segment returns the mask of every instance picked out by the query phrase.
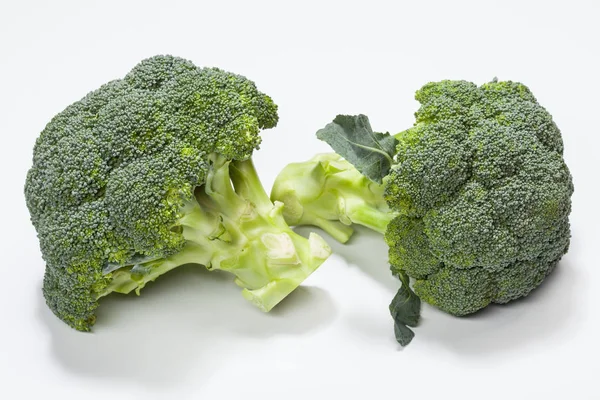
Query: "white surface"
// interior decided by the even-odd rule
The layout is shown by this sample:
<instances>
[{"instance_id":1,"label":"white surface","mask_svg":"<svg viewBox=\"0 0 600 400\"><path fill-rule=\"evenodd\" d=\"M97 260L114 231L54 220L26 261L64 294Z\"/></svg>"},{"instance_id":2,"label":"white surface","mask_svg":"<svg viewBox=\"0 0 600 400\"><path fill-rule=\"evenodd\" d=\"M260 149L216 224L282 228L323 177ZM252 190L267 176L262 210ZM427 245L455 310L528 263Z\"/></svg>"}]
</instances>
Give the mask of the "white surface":
<instances>
[{"instance_id":1,"label":"white surface","mask_svg":"<svg viewBox=\"0 0 600 400\"><path fill-rule=\"evenodd\" d=\"M431 2L249 2L3 1L0 6L0 156L3 192L2 261L0 286L0 397L7 399L170 399L391 398L416 399L600 399L597 383L600 332L598 246L598 144L600 3L593 1L563 1ZM254 158L267 188L283 165L329 149L314 138L314 132L338 113L366 113L376 129L397 131L412 124L413 94L424 82L446 78L484 82L496 77L525 82L554 117L564 136L565 156L574 176L572 248L551 277L527 299L502 307L496 306L469 318L453 318L425 305L422 323L412 344L402 351L395 342L387 306L399 284L388 274L383 241L377 236L361 230L350 246L333 245L336 253L272 314L263 314L246 303L228 275L188 268L176 271L145 288L140 298L114 295L102 300L93 334L74 332L52 315L43 302L40 287L44 267L21 193L35 138L54 114L106 81L121 77L142 58L165 52L193 60L197 65L218 66L250 77L280 105L280 125L264 134L264 145Z\"/></svg>"}]
</instances>

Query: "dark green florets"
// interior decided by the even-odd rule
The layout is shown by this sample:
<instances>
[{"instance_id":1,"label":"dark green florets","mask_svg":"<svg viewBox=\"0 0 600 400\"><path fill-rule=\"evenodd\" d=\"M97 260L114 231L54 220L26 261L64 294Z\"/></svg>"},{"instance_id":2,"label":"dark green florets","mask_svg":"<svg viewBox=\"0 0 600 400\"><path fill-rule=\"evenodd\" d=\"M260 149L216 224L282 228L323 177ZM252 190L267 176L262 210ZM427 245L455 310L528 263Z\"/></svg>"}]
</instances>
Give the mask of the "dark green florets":
<instances>
[{"instance_id":1,"label":"dark green florets","mask_svg":"<svg viewBox=\"0 0 600 400\"><path fill-rule=\"evenodd\" d=\"M254 83L243 77L214 68L198 68L189 61L169 56L158 56L142 61L123 79L109 82L59 113L45 128L36 142L32 167L28 173L25 194L32 221L38 232L42 252L47 265L43 288L48 305L62 319L77 329L86 330L93 324L97 298L110 281L112 275L102 271L110 264L124 265L132 260L165 257L178 251L185 243L180 230L176 227L182 204L193 196L193 189L204 182L209 166L208 155L215 153L232 160L247 160L260 143L259 129L274 127L278 121L277 108L270 98L257 90Z\"/></svg>"},{"instance_id":2,"label":"dark green florets","mask_svg":"<svg viewBox=\"0 0 600 400\"><path fill-rule=\"evenodd\" d=\"M549 113L538 103L527 87L515 82L491 82L480 87L465 81L443 81L425 85L415 96L422 104L416 115L416 125L396 137L399 141L396 162L388 179L385 195L390 207L401 214L387 226L386 240L390 246L390 261L394 271L404 271L416 279L415 292L424 300L452 314L463 315L477 311L492 302L503 303L526 295L541 283L568 249L570 234L568 218L571 209L572 179L562 157L563 146L560 132Z\"/></svg>"}]
</instances>

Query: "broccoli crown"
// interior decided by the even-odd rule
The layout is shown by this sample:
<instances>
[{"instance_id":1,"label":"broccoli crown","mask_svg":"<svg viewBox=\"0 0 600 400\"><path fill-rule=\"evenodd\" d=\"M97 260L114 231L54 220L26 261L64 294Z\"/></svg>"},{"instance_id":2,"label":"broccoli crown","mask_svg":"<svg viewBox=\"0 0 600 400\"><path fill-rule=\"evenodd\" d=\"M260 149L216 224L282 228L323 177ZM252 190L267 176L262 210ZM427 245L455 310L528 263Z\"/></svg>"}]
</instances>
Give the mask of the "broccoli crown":
<instances>
[{"instance_id":1,"label":"broccoli crown","mask_svg":"<svg viewBox=\"0 0 600 400\"><path fill-rule=\"evenodd\" d=\"M193 190L204 183L210 166L209 156L215 153L229 160L247 160L260 143L259 129L274 127L278 121L277 108L269 97L259 92L253 82L243 77L214 68L200 68L186 60L170 56L156 56L140 62L122 79L111 81L72 104L52 119L41 133L35 144L32 166L27 175L25 195L32 221L37 231L46 267L43 290L48 305L60 318L77 329L86 330L93 324L97 298L111 281L111 273L106 273L106 266L112 264L124 265L137 260L162 258L179 251L186 241L176 223L182 216L182 204L193 197Z\"/></svg>"},{"instance_id":2,"label":"broccoli crown","mask_svg":"<svg viewBox=\"0 0 600 400\"><path fill-rule=\"evenodd\" d=\"M467 81L442 81L425 85L415 95L421 104L413 127L395 137L399 140L395 161L385 186L385 197L390 207L400 214L389 224L385 237L390 247L390 261L393 272L403 271L416 280L414 290L422 299L453 315L465 315L476 311L492 303L503 303L526 295L541 283L568 250L570 237L569 217L573 189L572 178L562 156L563 146L561 135L550 114L540 105L527 87L520 83L493 81L479 87Z\"/></svg>"}]
</instances>

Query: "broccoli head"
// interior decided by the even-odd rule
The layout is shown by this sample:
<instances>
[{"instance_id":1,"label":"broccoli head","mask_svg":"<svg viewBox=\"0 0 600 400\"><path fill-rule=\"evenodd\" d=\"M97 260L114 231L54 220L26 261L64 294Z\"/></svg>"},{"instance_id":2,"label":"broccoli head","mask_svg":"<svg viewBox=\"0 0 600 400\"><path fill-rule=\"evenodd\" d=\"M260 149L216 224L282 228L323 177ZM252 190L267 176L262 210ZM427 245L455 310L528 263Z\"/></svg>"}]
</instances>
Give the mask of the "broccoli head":
<instances>
[{"instance_id":1,"label":"broccoli head","mask_svg":"<svg viewBox=\"0 0 600 400\"><path fill-rule=\"evenodd\" d=\"M216 68L199 68L189 61L171 56L155 56L139 63L122 79L111 81L72 104L52 119L41 133L34 147L33 164L26 178L25 197L46 264L43 291L48 306L59 318L78 330L89 330L94 323L99 298L112 292L127 293L141 289L162 274L182 264L194 263L234 273L244 295L267 312L296 287L329 256L330 249L319 236L313 235L307 240L294 233L283 220L281 203L270 201L259 180L251 160L252 152L260 146L260 130L274 127L278 122L277 106L248 79Z\"/></svg>"},{"instance_id":2,"label":"broccoli head","mask_svg":"<svg viewBox=\"0 0 600 400\"><path fill-rule=\"evenodd\" d=\"M299 164L305 170L313 168L326 174L300 174L294 163L287 167L275 182L271 199L286 201L285 216L293 223L309 223L320 227L342 241L333 224L337 220L347 225L357 223L384 233L389 247L389 261L393 272L408 286L409 277L414 278L414 291L423 300L451 314L460 316L475 312L491 303L504 303L525 296L542 282L568 250L570 238L569 216L573 189L572 177L563 159L563 145L561 135L550 114L541 106L528 88L521 83L493 81L480 86L464 81L444 81L426 84L415 95L420 104L414 126L394 136L373 132L365 116L340 116L317 133L318 137L328 142L338 154ZM418 305L409 289L403 287L389 307L396 321L396 336L402 344L408 343L413 335L404 325L415 326L414 309ZM318 200L331 197L344 198L357 195L366 201L346 202L343 215L368 215L370 218L341 218L333 202ZM316 165L333 159L340 168L320 168ZM373 200L373 193L379 193L390 209L381 208L381 201ZM325 224L313 216L325 217L329 220ZM386 224L385 230L376 223ZM342 156L350 163L342 163Z\"/></svg>"},{"instance_id":3,"label":"broccoli head","mask_svg":"<svg viewBox=\"0 0 600 400\"><path fill-rule=\"evenodd\" d=\"M393 272L404 271L415 280L414 289L420 298L454 315L463 315L475 312L492 302L503 303L525 296L542 282L568 250L570 233L568 217L571 209L572 178L562 156L563 146L561 135L551 116L538 102L526 86L515 82L490 82L479 87L466 81L443 81L426 85L415 94L421 106L417 113L415 126L396 136L398 140L396 158L385 187L385 197L390 207L400 213L388 227L385 237L390 247L390 260Z\"/></svg>"}]
</instances>

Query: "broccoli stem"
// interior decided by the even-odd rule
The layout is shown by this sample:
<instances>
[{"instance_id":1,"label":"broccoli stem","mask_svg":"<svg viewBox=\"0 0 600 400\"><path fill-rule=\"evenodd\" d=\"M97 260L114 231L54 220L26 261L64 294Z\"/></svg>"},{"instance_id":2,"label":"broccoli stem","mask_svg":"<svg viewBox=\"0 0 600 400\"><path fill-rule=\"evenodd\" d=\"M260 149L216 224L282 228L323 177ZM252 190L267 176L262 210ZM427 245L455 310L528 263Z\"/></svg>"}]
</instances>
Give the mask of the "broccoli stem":
<instances>
[{"instance_id":1,"label":"broccoli stem","mask_svg":"<svg viewBox=\"0 0 600 400\"><path fill-rule=\"evenodd\" d=\"M236 283L243 288L242 295L264 311L269 311L307 278L330 255L331 250L324 240L314 233L307 239L297 234L287 225L283 216L283 204L279 202L272 203L262 185L251 160L231 161L214 154L210 158L212 165L204 185L196 189L193 197L185 201L181 210L182 216L179 221L186 243L180 251L168 257L122 268L113 272L112 282L100 296L113 292L128 293L134 290L138 293L149 282L180 265L192 263L204 265L210 270L220 269L234 274Z\"/></svg>"},{"instance_id":2,"label":"broccoli stem","mask_svg":"<svg viewBox=\"0 0 600 400\"><path fill-rule=\"evenodd\" d=\"M352 224L359 224L384 235L388 223L397 215L389 209L383 197L383 185L372 182L336 153L318 155L307 162L290 164L283 169L276 179L271 194L271 200L285 203L283 215L289 225L314 225L324 230L336 240L342 243L347 242L353 233Z\"/></svg>"},{"instance_id":3,"label":"broccoli stem","mask_svg":"<svg viewBox=\"0 0 600 400\"><path fill-rule=\"evenodd\" d=\"M338 221L330 220L318 217L313 215L311 216L307 215L302 221L301 223L296 224L297 226L310 225L316 226L320 228L326 232L331 236L337 241L341 243L346 243L350 238L354 232L353 228Z\"/></svg>"},{"instance_id":4,"label":"broccoli stem","mask_svg":"<svg viewBox=\"0 0 600 400\"><path fill-rule=\"evenodd\" d=\"M388 211L382 211L372 206L373 205L363 201L362 203L352 207L349 213L349 217L352 223L358 224L364 226L381 234L385 234L387 226L391 220L395 217L395 213Z\"/></svg>"},{"instance_id":5,"label":"broccoli stem","mask_svg":"<svg viewBox=\"0 0 600 400\"><path fill-rule=\"evenodd\" d=\"M98 297L99 298L114 292L125 294L129 293L134 290L139 295L142 288L149 282L153 281L157 278L165 273L182 265L194 263L204 264L200 260L206 257L206 253L201 247L196 244L186 244L182 250L169 257L145 263L119 269L112 273L112 279L109 285Z\"/></svg>"},{"instance_id":6,"label":"broccoli stem","mask_svg":"<svg viewBox=\"0 0 600 400\"><path fill-rule=\"evenodd\" d=\"M232 184L237 194L252 202L259 212L267 212L274 206L261 183L253 163L251 159L241 161L232 161L229 170Z\"/></svg>"}]
</instances>

